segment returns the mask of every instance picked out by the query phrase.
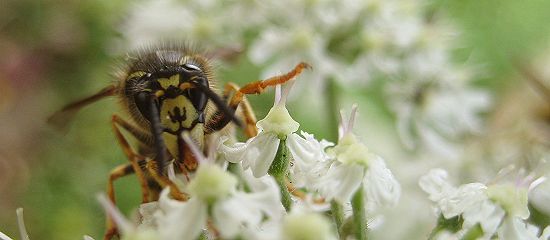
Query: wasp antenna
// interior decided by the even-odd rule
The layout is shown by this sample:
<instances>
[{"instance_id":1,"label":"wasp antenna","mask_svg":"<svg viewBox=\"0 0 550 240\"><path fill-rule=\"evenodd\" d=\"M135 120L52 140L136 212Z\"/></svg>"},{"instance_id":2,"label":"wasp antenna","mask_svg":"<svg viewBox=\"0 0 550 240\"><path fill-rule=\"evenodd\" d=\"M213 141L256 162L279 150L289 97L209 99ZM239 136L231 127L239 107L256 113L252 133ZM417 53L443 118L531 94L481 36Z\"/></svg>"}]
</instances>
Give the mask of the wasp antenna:
<instances>
[{"instance_id":1,"label":"wasp antenna","mask_svg":"<svg viewBox=\"0 0 550 240\"><path fill-rule=\"evenodd\" d=\"M196 144L191 138L187 132L182 132L181 136L191 151L195 156L198 162L201 163L205 163L208 161L207 159L199 149Z\"/></svg>"},{"instance_id":2,"label":"wasp antenna","mask_svg":"<svg viewBox=\"0 0 550 240\"><path fill-rule=\"evenodd\" d=\"M162 137L162 128L159 117L159 111L153 94L148 92L142 92L137 94L136 98L145 98L142 100L149 101L149 111L150 117L149 115L151 131L154 141L154 147L156 151L156 155L154 159L157 164L157 170L159 175L162 176L164 175L164 170L166 166L167 160L166 150L166 146Z\"/></svg>"},{"instance_id":3,"label":"wasp antenna","mask_svg":"<svg viewBox=\"0 0 550 240\"><path fill-rule=\"evenodd\" d=\"M219 109L223 111L223 113L231 117L231 119L237 126L242 127L244 127L243 126L242 122L238 119L237 118L234 111L229 108L219 96L210 89L207 87L200 84L193 84L196 88L200 90L208 96L214 103L217 107Z\"/></svg>"}]
</instances>

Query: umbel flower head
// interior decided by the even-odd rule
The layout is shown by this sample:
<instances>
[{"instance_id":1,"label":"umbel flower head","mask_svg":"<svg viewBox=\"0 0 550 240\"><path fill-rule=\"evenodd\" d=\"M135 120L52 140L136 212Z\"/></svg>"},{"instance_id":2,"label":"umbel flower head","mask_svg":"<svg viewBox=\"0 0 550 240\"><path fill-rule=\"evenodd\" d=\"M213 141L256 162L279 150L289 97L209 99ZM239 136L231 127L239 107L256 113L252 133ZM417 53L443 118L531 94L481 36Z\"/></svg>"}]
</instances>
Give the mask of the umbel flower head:
<instances>
[{"instance_id":1,"label":"umbel flower head","mask_svg":"<svg viewBox=\"0 0 550 240\"><path fill-rule=\"evenodd\" d=\"M357 110L357 106L353 105L349 121L344 121L341 113L341 122L339 128L339 140L337 145L328 151L329 155L332 159L326 174L321 177L315 187L326 199L334 199L342 203L350 202L352 195L358 191L363 191L366 196L364 199L367 207L372 210L380 206L396 204L400 196L401 190L400 186L389 169L387 168L383 159L379 156L373 153L351 132L356 116Z\"/></svg>"}]
</instances>

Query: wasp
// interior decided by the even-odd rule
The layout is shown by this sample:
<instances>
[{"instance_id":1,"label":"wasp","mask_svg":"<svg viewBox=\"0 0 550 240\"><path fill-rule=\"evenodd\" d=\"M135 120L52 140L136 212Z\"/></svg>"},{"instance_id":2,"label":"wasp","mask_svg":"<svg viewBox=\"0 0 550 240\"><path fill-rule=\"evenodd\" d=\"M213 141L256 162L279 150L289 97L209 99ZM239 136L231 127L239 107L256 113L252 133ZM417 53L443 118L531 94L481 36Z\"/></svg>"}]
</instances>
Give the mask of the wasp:
<instances>
[{"instance_id":1,"label":"wasp","mask_svg":"<svg viewBox=\"0 0 550 240\"><path fill-rule=\"evenodd\" d=\"M257 135L256 118L245 95L262 93L265 88L284 83L293 79L305 69L311 67L306 63L299 63L288 73L249 83L242 87L228 82L221 91L216 88L217 83L212 64L212 58L196 49L183 44L162 44L158 46L147 47L127 55L123 65L115 75L115 81L95 94L76 101L67 105L51 117L50 121L59 124L60 120L67 118L83 107L106 97L117 97L127 118L114 114L111 120L111 125L116 139L129 162L114 168L109 174L107 186L107 194L111 201L115 203L114 183L117 179L132 174L136 175L140 184L143 203L158 200L160 189L168 187L173 198L185 201L188 197L181 192L167 176L167 167L171 165L176 172L186 174L197 170L198 162L189 147L183 139L183 134L187 134L203 152L209 147L207 139L228 126L232 122L243 129L247 138ZM104 239L109 239L118 234L113 221L107 216L107 228ZM132 147L126 136L134 138L137 146ZM241 114L236 114L239 107Z\"/></svg>"}]
</instances>

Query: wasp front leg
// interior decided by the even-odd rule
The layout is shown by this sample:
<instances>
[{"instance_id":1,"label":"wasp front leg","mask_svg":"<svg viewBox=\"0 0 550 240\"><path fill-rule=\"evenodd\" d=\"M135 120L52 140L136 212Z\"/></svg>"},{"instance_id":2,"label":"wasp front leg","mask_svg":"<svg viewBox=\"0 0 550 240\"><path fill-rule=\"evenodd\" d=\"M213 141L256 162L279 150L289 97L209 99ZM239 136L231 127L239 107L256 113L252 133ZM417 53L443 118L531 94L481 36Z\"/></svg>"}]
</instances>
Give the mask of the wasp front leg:
<instances>
[{"instance_id":1,"label":"wasp front leg","mask_svg":"<svg viewBox=\"0 0 550 240\"><path fill-rule=\"evenodd\" d=\"M291 80L300 74L304 69L311 68L309 64L302 62L295 66L293 70L285 74L276 76L266 79L252 82L240 88L235 84L229 83L225 86L224 93L224 99L229 99L228 106L234 112L240 104L244 116L246 125L245 128L245 134L249 137L253 137L257 135L256 122L256 118L250 105L245 96L249 94L259 94L263 92L265 88L282 84ZM216 132L226 126L231 120L231 116L227 116L223 111L218 110L207 124L207 128L206 133Z\"/></svg>"},{"instance_id":2,"label":"wasp front leg","mask_svg":"<svg viewBox=\"0 0 550 240\"><path fill-rule=\"evenodd\" d=\"M109 179L107 187L107 194L112 203L116 203L114 187L114 181L124 176L135 173L138 178L142 192L142 202L145 203L150 201L149 194L149 190L147 185L147 181L141 168L138 162L142 162L146 158L134 152L119 128L119 125L126 130L137 139L142 142L146 142L146 134L137 128L122 119L116 115L113 115L112 120L112 126L115 136L123 151L130 163L123 165L121 165L112 170ZM109 240L114 236L118 235L117 229L113 221L109 215L106 221L106 232L104 238L105 240Z\"/></svg>"}]
</instances>

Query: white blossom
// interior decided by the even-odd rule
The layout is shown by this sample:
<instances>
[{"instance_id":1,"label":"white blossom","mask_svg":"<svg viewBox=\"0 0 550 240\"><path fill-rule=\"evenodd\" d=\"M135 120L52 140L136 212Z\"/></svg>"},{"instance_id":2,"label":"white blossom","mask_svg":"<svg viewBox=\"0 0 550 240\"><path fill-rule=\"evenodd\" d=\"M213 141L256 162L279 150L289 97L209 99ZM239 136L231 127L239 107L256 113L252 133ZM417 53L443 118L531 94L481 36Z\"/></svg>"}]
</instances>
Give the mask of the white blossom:
<instances>
[{"instance_id":1,"label":"white blossom","mask_svg":"<svg viewBox=\"0 0 550 240\"><path fill-rule=\"evenodd\" d=\"M429 194L429 198L436 203L436 208L438 212L442 214L445 219L449 219L454 217L459 216L463 219L462 231L458 234L463 234L469 229L479 223L483 232L484 239L489 239L496 233L502 239L538 239L533 227L523 222L529 215L529 211L527 207L528 186L517 185L513 185L508 182L491 184L487 185L479 183L470 183L455 187L448 182L448 176L445 170L439 169L434 169L420 179L419 184L422 189ZM536 238L529 238L532 236Z\"/></svg>"},{"instance_id":2,"label":"white blossom","mask_svg":"<svg viewBox=\"0 0 550 240\"><path fill-rule=\"evenodd\" d=\"M331 149L329 153L333 159L330 167L325 175L321 177L315 188L320 191L321 195L328 199L335 199L342 203L346 203L350 201L353 194L357 191L363 191L365 194L365 204L369 210L375 210L379 207L384 206L391 206L396 204L399 198L401 190L399 184L396 180L391 172L386 166L383 159L379 156L370 152L366 146L358 140L356 136L351 132L356 112L356 107L354 107L348 124L341 120L340 129L340 139L337 145Z\"/></svg>"},{"instance_id":3,"label":"white blossom","mask_svg":"<svg viewBox=\"0 0 550 240\"><path fill-rule=\"evenodd\" d=\"M291 179L296 181L297 186L301 187L316 181L315 179L319 177L326 169L325 163L327 162L328 157L324 151L324 149L332 144L326 141L319 141L313 138L313 135L303 132L301 136L295 133L298 129L299 125L290 115L285 105L287 97L292 86L287 87L282 94L279 86L276 87L275 101L274 105L265 118L257 122L257 126L260 131L258 135L250 139L245 143L222 144L218 146L219 152L227 161L235 163L241 162L244 169L250 168L255 177L260 177L266 175L275 158L277 151L282 140L284 141L291 154L293 161L293 167L291 167Z\"/></svg>"},{"instance_id":4,"label":"white blossom","mask_svg":"<svg viewBox=\"0 0 550 240\"><path fill-rule=\"evenodd\" d=\"M272 220L280 219L284 210L279 200L279 190L274 180L267 176L265 178L255 179L256 183L262 185L261 189L254 188L252 192L243 192L236 189L237 182L234 176L224 171L216 165L207 164L201 164L195 177L191 182L189 188L192 198L186 202L182 202L170 199L167 190L163 191L160 200L160 210L155 215L159 231L163 239L195 239L207 226L207 220L211 218L215 228L223 238L234 238L243 232L245 228L254 229L259 228L265 216Z\"/></svg>"}]
</instances>

